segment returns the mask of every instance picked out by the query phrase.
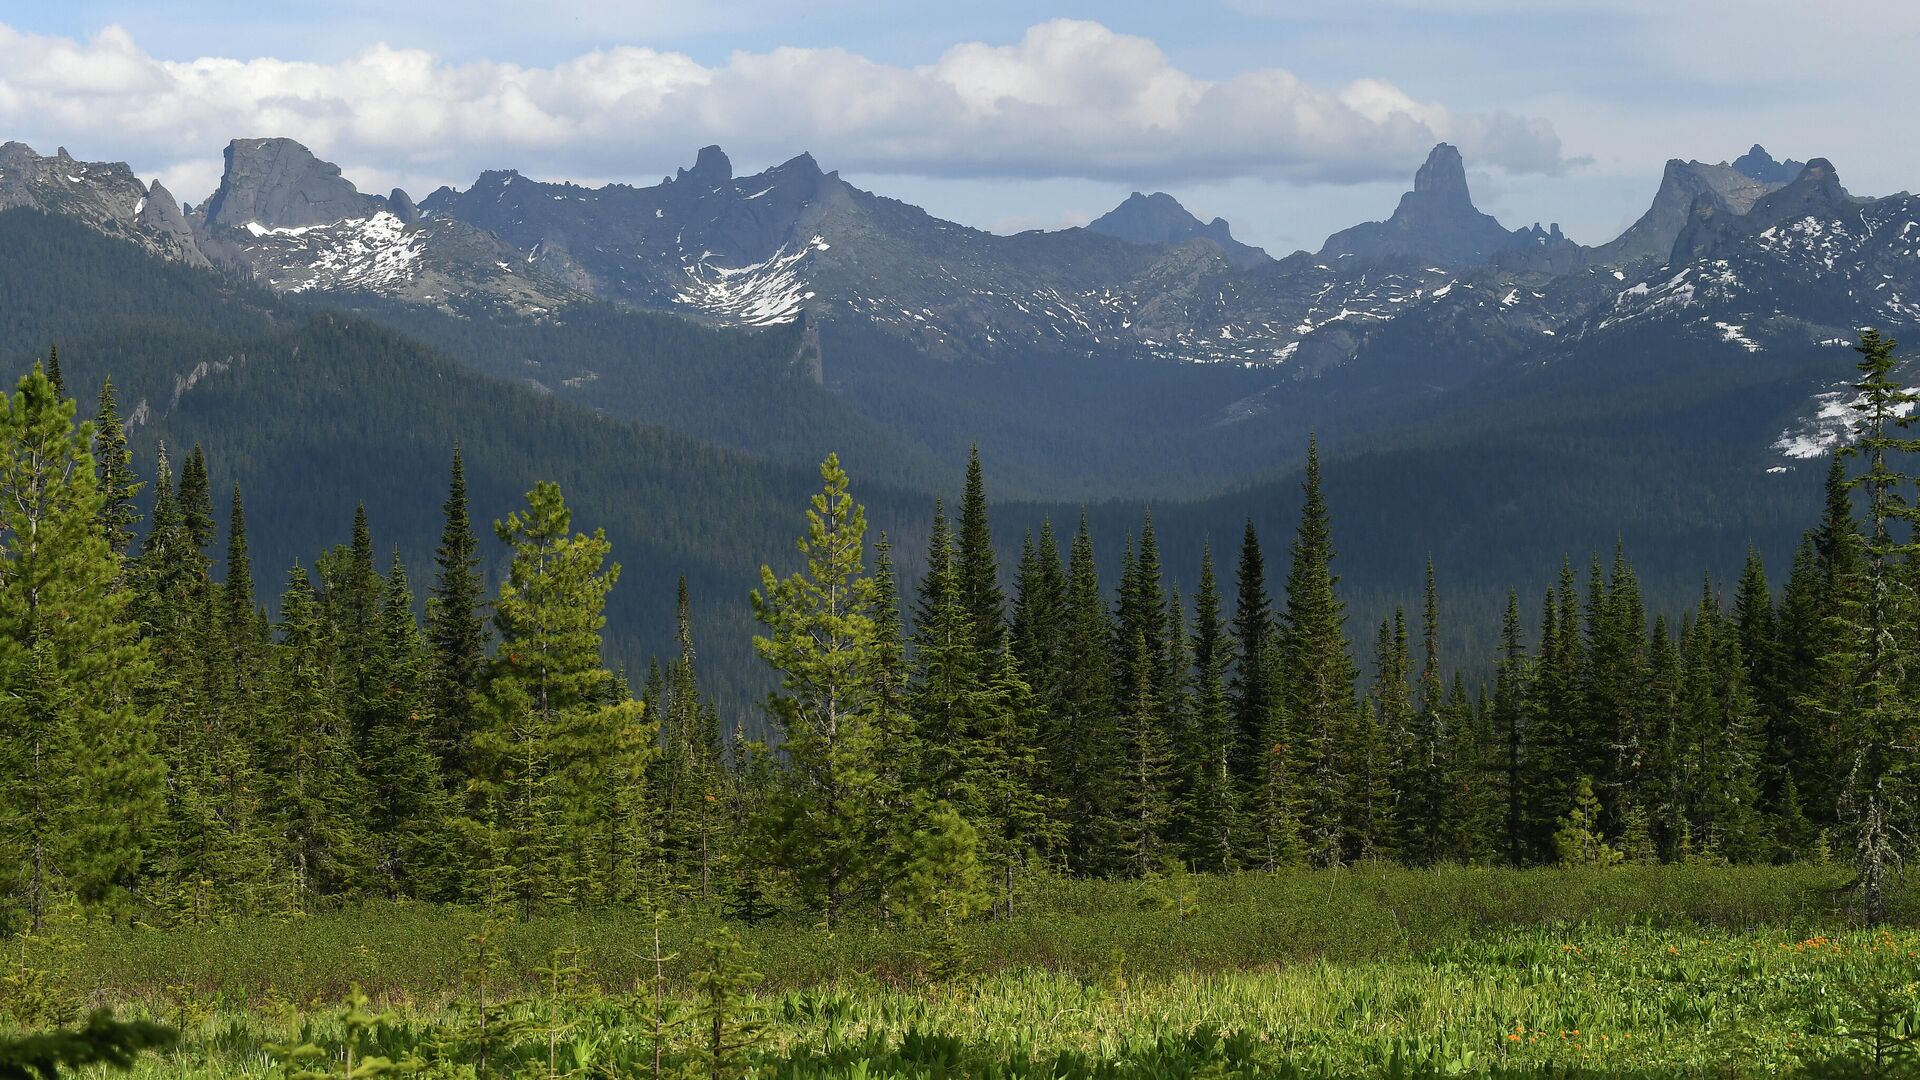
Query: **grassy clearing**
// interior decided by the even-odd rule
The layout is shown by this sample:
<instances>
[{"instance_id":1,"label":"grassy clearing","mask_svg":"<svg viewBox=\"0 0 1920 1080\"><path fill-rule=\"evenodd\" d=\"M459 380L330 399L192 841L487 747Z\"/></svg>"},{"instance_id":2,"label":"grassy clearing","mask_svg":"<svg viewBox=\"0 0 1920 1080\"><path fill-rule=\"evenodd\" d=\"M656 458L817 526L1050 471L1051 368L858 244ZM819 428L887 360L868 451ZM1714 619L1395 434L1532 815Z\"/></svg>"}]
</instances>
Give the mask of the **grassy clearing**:
<instances>
[{"instance_id":1,"label":"grassy clearing","mask_svg":"<svg viewBox=\"0 0 1920 1080\"><path fill-rule=\"evenodd\" d=\"M830 938L802 924L765 925L741 931L762 982L743 1012L765 1022L764 1037L739 1065L759 1076L820 1077L1535 1076L1858 1075L1874 1030L1889 1043L1919 1031L1920 931L1850 931L1833 870L1669 867L1591 873L1362 870L1127 884L1052 883L1028 898L1025 915L967 926L958 942L888 927L855 927ZM364 1049L428 1062L427 1075L476 1075L470 912L389 905L286 922L247 922L189 930L73 931L54 956L64 990L181 1025L182 1049L143 1067L147 1076L260 1077L271 1064L270 1044L305 1041L341 1048L332 1004L356 981L396 1018ZM508 1075L652 1076L652 923L634 913L593 911L508 925L494 994L515 1031L490 1053L489 1070ZM665 924L671 1027L661 1049L668 1072L701 1070L690 980L712 920L691 913ZM560 949L579 946L578 973L559 982L539 972ZM928 969L957 963L965 975L929 984ZM1905 1068L1895 1046L1887 1067Z\"/></svg>"}]
</instances>

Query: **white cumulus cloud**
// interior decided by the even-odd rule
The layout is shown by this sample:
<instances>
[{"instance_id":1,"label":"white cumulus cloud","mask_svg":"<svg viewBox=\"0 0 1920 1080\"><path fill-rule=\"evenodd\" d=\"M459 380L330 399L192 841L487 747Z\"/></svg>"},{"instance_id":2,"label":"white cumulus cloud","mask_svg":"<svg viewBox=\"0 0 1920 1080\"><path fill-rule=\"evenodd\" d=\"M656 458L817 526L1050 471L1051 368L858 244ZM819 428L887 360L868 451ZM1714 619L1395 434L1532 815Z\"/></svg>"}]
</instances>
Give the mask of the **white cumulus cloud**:
<instances>
[{"instance_id":1,"label":"white cumulus cloud","mask_svg":"<svg viewBox=\"0 0 1920 1080\"><path fill-rule=\"evenodd\" d=\"M702 64L681 53L627 45L597 49L545 67L486 60L450 61L427 51L375 45L338 62L219 57L167 60L150 55L119 27L80 39L21 33L0 23L0 131L47 151L57 142L84 156L130 160L140 172L160 175L181 195L203 195L217 173L218 150L233 137L289 136L309 145L364 186L463 184L482 168L511 166L552 178L645 180L703 144L718 142L743 163L766 163L809 150L829 169L930 177L1075 178L1141 183L1248 178L1319 183L1402 179L1437 140L1456 142L1475 165L1513 173L1554 174L1568 162L1552 126L1536 117L1458 110L1416 99L1382 78L1319 86L1274 67L1208 80L1180 69L1153 41L1085 21L1057 20L1031 26L1016 43L957 43L923 66L887 65L842 49L790 48L735 53L719 64Z\"/></svg>"}]
</instances>

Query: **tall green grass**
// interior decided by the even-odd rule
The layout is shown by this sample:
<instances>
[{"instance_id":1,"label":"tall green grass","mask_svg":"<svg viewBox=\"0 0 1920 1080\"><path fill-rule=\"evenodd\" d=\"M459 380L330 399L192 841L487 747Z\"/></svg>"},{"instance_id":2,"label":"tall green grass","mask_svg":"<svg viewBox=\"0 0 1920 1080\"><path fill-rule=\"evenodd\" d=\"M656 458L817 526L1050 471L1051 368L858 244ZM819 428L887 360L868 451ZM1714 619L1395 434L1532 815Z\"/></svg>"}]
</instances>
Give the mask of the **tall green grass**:
<instances>
[{"instance_id":1,"label":"tall green grass","mask_svg":"<svg viewBox=\"0 0 1920 1080\"><path fill-rule=\"evenodd\" d=\"M1144 1080L1186 1076L1862 1076L1871 1035L1885 1036L1886 1075L1920 1074L1906 1039L1920 1035L1920 932L1857 930L1845 903L1845 873L1831 867L1741 868L1691 866L1521 872L1364 866L1343 871L1186 878L1131 883L1039 882L1017 901L1014 916L967 923L954 938L857 920L828 935L801 918L736 929L765 977L749 1008L767 1026L749 1075L782 1078ZM275 1046L311 1042L339 1051L341 1032L332 1007L356 983L396 1016L362 1051L417 1059L427 1076L477 1076L471 1033L477 911L382 903L321 916L164 930L66 926L51 940L11 944L0 964L0 1012L23 992L151 1016L182 1027L182 1046L136 1076L266 1076ZM496 926L502 958L488 993L517 1025L510 1045L491 1059L499 1075L652 1076L654 921L634 911L565 912ZM683 1017L702 941L721 927L713 913L690 906L661 924L670 1013ZM662 1048L669 1075L688 1075L697 1065L692 1025L677 1023ZM579 974L558 998L541 970L576 948ZM1897 908L1911 926L1915 898L1902 891Z\"/></svg>"},{"instance_id":2,"label":"tall green grass","mask_svg":"<svg viewBox=\"0 0 1920 1080\"><path fill-rule=\"evenodd\" d=\"M1640 867L1599 870L1417 870L1371 865L1339 871L1304 871L1141 882L1042 881L1017 901L1014 916L966 923L958 941L976 972L1025 967L1081 976L1102 974L1118 964L1140 973L1242 970L1321 959L1344 961L1397 958L1504 929L1558 926L1773 929L1811 933L1845 927L1844 872L1828 867ZM297 919L250 919L190 929L76 929L63 957L101 998L154 996L178 987L245 998L270 992L300 1000L335 999L356 981L372 994L428 1001L456 993L480 914L474 910L376 903L359 909ZM920 980L943 943L934 934L855 920L828 936L802 918L736 928L772 987L796 987L859 975L883 983L908 985ZM589 950L588 977L604 989L623 989L653 970L652 920L632 909L556 913L501 928L508 972L527 976L558 948L579 944ZM713 913L691 906L663 927L670 977L683 980L698 942L720 925ZM1901 893L1902 911L1912 911L1911 895Z\"/></svg>"}]
</instances>

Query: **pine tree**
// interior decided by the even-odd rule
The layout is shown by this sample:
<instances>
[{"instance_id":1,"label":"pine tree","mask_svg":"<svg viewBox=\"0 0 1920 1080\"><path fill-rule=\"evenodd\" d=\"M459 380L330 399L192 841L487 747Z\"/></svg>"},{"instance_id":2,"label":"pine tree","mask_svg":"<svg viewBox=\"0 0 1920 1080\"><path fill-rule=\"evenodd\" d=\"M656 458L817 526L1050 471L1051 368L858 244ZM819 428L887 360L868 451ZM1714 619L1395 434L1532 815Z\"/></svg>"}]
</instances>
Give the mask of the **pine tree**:
<instances>
[{"instance_id":1,"label":"pine tree","mask_svg":"<svg viewBox=\"0 0 1920 1080\"><path fill-rule=\"evenodd\" d=\"M981 657L994 657L1004 648L1007 617L988 517L988 507L977 444L970 450L956 551L957 570L962 600L975 634L975 650Z\"/></svg>"},{"instance_id":2,"label":"pine tree","mask_svg":"<svg viewBox=\"0 0 1920 1080\"><path fill-rule=\"evenodd\" d=\"M1530 858L1528 807L1529 763L1534 756L1528 730L1528 709L1533 698L1529 677L1530 671L1522 636L1521 616L1517 592L1510 591L1505 611L1492 707L1492 725L1496 746L1501 818L1499 852L1509 866L1520 866Z\"/></svg>"},{"instance_id":3,"label":"pine tree","mask_svg":"<svg viewBox=\"0 0 1920 1080\"><path fill-rule=\"evenodd\" d=\"M1334 555L1328 511L1322 493L1317 444L1309 440L1302 513L1293 547L1281 641L1285 662L1284 692L1287 713L1298 739L1298 774L1302 782L1303 826L1310 859L1319 866L1339 866L1345 858L1343 823L1346 815L1340 755L1357 717L1353 687L1357 677L1344 633L1344 606L1334 590L1337 582L1330 565Z\"/></svg>"},{"instance_id":4,"label":"pine tree","mask_svg":"<svg viewBox=\"0 0 1920 1080\"><path fill-rule=\"evenodd\" d=\"M371 862L365 819L369 798L349 727L339 706L340 690L331 660L331 635L307 571L296 562L290 573L281 603L282 622L272 711L266 721L263 759L269 774L268 811L278 834L278 846L285 875L286 907L293 912L308 912L319 897L348 893L361 887Z\"/></svg>"},{"instance_id":5,"label":"pine tree","mask_svg":"<svg viewBox=\"0 0 1920 1080\"><path fill-rule=\"evenodd\" d=\"M805 569L782 580L770 567L762 567L762 587L754 593L754 612L768 632L755 638L755 649L781 677L781 686L767 701L790 765L787 782L770 807L768 858L789 874L800 899L832 926L847 904L878 893L886 862L885 822L875 820L878 768L894 718L880 713L881 656L873 610L875 584L863 571L866 514L849 493L849 479L834 454L820 468L824 489L810 500L807 532L798 545Z\"/></svg>"},{"instance_id":6,"label":"pine tree","mask_svg":"<svg viewBox=\"0 0 1920 1080\"><path fill-rule=\"evenodd\" d=\"M605 598L619 577L619 565L605 563L610 546L601 530L589 535L571 532L572 519L558 485L546 481L527 494L527 508L495 523L495 533L514 553L494 607L500 645L485 691L485 722L475 743L484 778L480 785L495 850L515 874L514 888L524 916L547 902L581 902L605 896L617 885L603 857L609 834L623 825L614 819L601 778L614 767L620 706L608 704L613 677L601 664Z\"/></svg>"},{"instance_id":7,"label":"pine tree","mask_svg":"<svg viewBox=\"0 0 1920 1080\"><path fill-rule=\"evenodd\" d=\"M1062 652L1063 696L1050 759L1060 779L1066 807L1069 867L1080 874L1097 875L1118 871L1123 811L1120 804L1125 766L1120 723L1113 709L1110 628L1096 566L1092 539L1083 513L1071 550Z\"/></svg>"},{"instance_id":8,"label":"pine tree","mask_svg":"<svg viewBox=\"0 0 1920 1080\"><path fill-rule=\"evenodd\" d=\"M1569 867L1605 867L1620 862L1622 854L1607 844L1600 828L1602 806L1596 795L1590 778L1581 777L1574 788L1574 796L1569 811L1560 819L1560 826L1553 839L1559 865Z\"/></svg>"},{"instance_id":9,"label":"pine tree","mask_svg":"<svg viewBox=\"0 0 1920 1080\"><path fill-rule=\"evenodd\" d=\"M443 505L444 527L435 559L438 570L427 606L427 640L430 652L428 681L434 726L432 742L451 785L464 786L471 770L469 750L476 728L475 705L486 669L486 624L481 612L484 596L477 545L470 521L462 455L457 445L454 451L448 497Z\"/></svg>"},{"instance_id":10,"label":"pine tree","mask_svg":"<svg viewBox=\"0 0 1920 1080\"><path fill-rule=\"evenodd\" d=\"M101 522L106 532L110 549L118 556L124 557L131 550L139 514L135 501L138 492L145 486L135 475L131 450L118 412L111 381L102 382L94 428L94 454L97 488L101 496Z\"/></svg>"},{"instance_id":11,"label":"pine tree","mask_svg":"<svg viewBox=\"0 0 1920 1080\"><path fill-rule=\"evenodd\" d=\"M445 900L457 896L458 844L449 826L456 813L455 800L445 789L438 761L430 744L431 719L424 696L427 651L414 615L413 594L396 551L385 584L378 620L376 643L369 656L370 696L363 767L369 786L368 821L376 870L389 896Z\"/></svg>"},{"instance_id":12,"label":"pine tree","mask_svg":"<svg viewBox=\"0 0 1920 1080\"><path fill-rule=\"evenodd\" d=\"M1251 518L1247 519L1238 568L1236 605L1233 621L1235 652L1234 672L1229 688L1236 732L1235 775L1250 786L1263 770L1268 748L1262 746L1268 727L1275 690L1266 680L1270 669L1265 659L1273 632L1273 616L1265 580L1264 559Z\"/></svg>"},{"instance_id":13,"label":"pine tree","mask_svg":"<svg viewBox=\"0 0 1920 1080\"><path fill-rule=\"evenodd\" d=\"M1831 661L1850 675L1852 694L1837 719L1842 819L1853 845L1858 890L1867 921L1876 926L1886 919L1886 885L1900 858L1897 838L1900 823L1911 810L1905 747L1913 744L1916 724L1907 673L1911 647L1901 628L1912 624L1915 608L1912 588L1898 564L1915 556L1911 530L1919 514L1903 490L1914 481L1895 466L1920 449L1920 439L1904 438L1897 433L1916 419L1912 411L1920 396L1896 380L1895 342L1871 328L1861 331L1857 413L1853 442L1842 454L1862 459L1865 472L1846 481L1849 492L1863 492L1866 510L1857 585L1840 598L1834 622L1839 633ZM1902 526L1904 540L1894 535L1895 524Z\"/></svg>"},{"instance_id":14,"label":"pine tree","mask_svg":"<svg viewBox=\"0 0 1920 1080\"><path fill-rule=\"evenodd\" d=\"M59 887L71 888L82 901L122 914L151 853L164 773L155 749L152 718L134 699L150 660L131 619L128 593L116 587L122 564L101 521L102 503L87 425L74 430L74 403L59 396L45 373L36 366L11 398L0 398L0 682L16 701L0 717L0 886L38 931Z\"/></svg>"},{"instance_id":15,"label":"pine tree","mask_svg":"<svg viewBox=\"0 0 1920 1080\"><path fill-rule=\"evenodd\" d=\"M1120 808L1121 836L1120 850L1126 870L1133 876L1143 877L1159 867L1162 857L1162 837L1169 811L1167 746L1150 680L1138 677L1134 682L1131 705L1122 716L1122 734L1126 749L1125 777ZM1144 670L1151 661L1145 635L1135 632L1131 663L1136 670Z\"/></svg>"},{"instance_id":16,"label":"pine tree","mask_svg":"<svg viewBox=\"0 0 1920 1080\"><path fill-rule=\"evenodd\" d=\"M1222 614L1210 544L1204 544L1192 639L1192 735L1179 763L1184 776L1177 816L1186 859L1198 870L1229 872L1236 864L1238 794L1231 761L1237 750L1237 736L1226 686L1232 646Z\"/></svg>"},{"instance_id":17,"label":"pine tree","mask_svg":"<svg viewBox=\"0 0 1920 1080\"><path fill-rule=\"evenodd\" d=\"M51 387L56 400L66 400L67 394L60 366L57 345L50 344L45 369L45 373Z\"/></svg>"}]
</instances>

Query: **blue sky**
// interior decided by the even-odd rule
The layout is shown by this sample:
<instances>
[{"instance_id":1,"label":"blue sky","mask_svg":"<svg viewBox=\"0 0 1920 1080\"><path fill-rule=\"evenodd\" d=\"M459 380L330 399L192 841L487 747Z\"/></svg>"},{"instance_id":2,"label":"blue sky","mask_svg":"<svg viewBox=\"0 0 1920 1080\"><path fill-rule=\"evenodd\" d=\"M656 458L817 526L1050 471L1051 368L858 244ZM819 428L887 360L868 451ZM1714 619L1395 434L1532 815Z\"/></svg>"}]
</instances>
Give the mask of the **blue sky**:
<instances>
[{"instance_id":1,"label":"blue sky","mask_svg":"<svg viewBox=\"0 0 1920 1080\"><path fill-rule=\"evenodd\" d=\"M1769 0L1349 0L1340 4L1261 0L1020 4L994 0L918 5L860 0L609 3L470 0L466 3L22 3L0 0L0 135L94 159L122 159L196 202L217 179L220 148L230 136L284 134L302 139L367 190L465 185L480 168L506 166L551 179L653 181L716 140L749 172L805 150L858 183L972 225L1003 230L1083 223L1136 189L1168 189L1202 216L1225 215L1241 237L1279 252L1317 245L1330 230L1388 213L1431 142L1444 137L1465 151L1477 203L1511 225L1558 220L1579 241L1603 242L1644 209L1668 156L1728 160L1758 140L1782 157L1830 156L1851 189L1877 194L1913 186L1920 156L1886 121L1920 86L1909 59L1920 42L1920 5L1833 0L1817 5Z\"/></svg>"}]
</instances>

